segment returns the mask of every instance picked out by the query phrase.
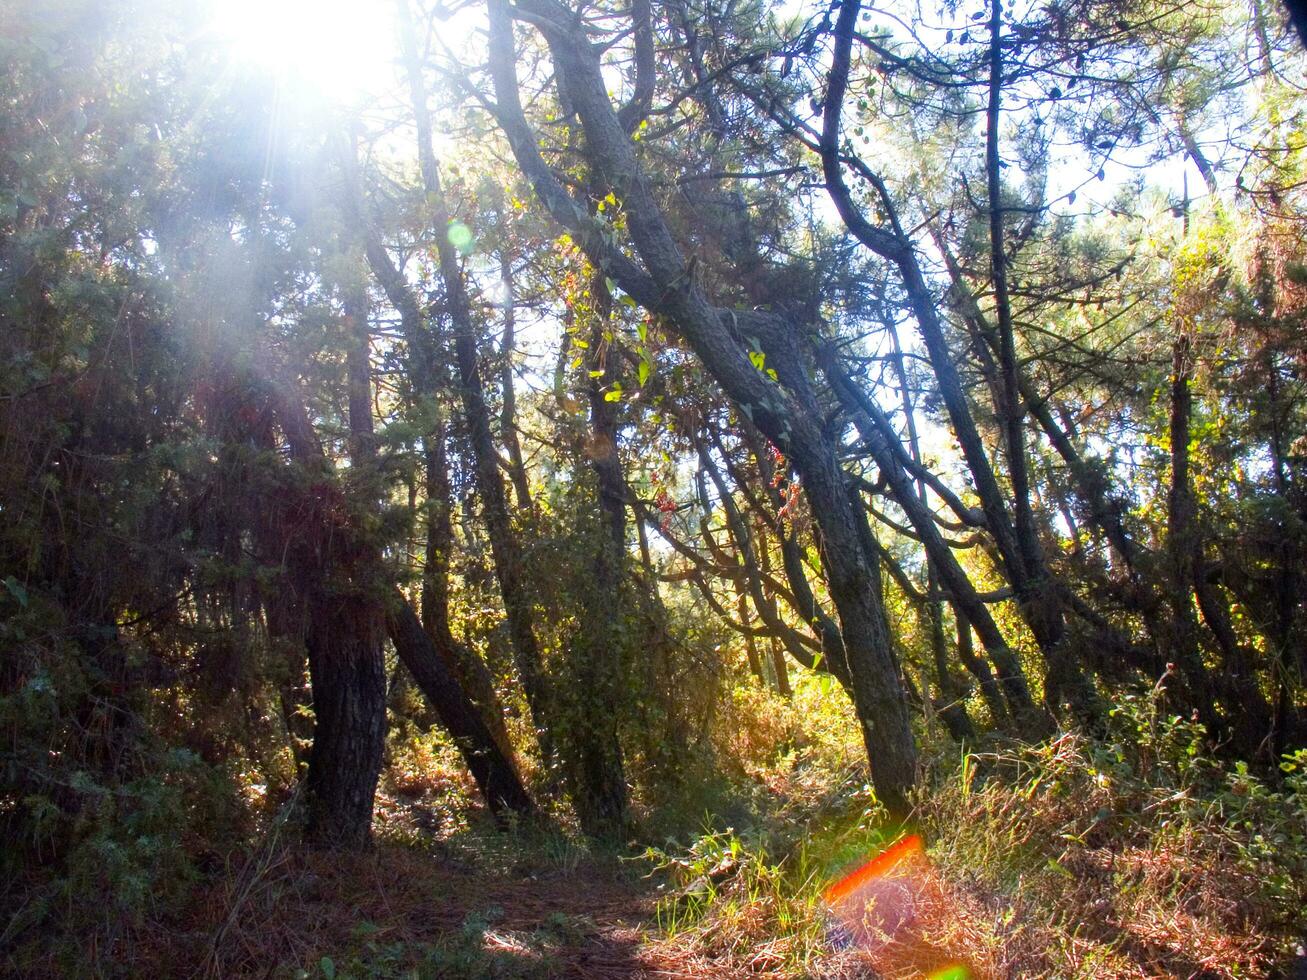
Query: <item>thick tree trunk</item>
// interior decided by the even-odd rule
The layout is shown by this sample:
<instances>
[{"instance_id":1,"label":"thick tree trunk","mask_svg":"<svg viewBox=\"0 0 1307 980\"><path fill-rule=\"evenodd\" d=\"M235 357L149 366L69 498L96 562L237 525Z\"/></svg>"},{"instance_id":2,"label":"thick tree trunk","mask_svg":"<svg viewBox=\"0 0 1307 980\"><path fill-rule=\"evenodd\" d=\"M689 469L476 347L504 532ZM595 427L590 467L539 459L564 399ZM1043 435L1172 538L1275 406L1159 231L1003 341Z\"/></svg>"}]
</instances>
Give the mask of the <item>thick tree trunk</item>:
<instances>
[{"instance_id":1,"label":"thick tree trunk","mask_svg":"<svg viewBox=\"0 0 1307 980\"><path fill-rule=\"evenodd\" d=\"M305 488L302 475L289 479L285 495L269 503L265 536L274 549L268 557L284 563L289 587L288 606L274 606L268 624L303 639L307 651L315 726L306 779L309 839L329 848L365 847L370 838L374 796L382 760L386 727L386 687L382 649L384 624L382 610L370 590L372 577L378 572L354 531L342 522L343 502L335 498L340 491L326 481ZM267 387L275 414L296 463L310 472L329 472L329 466L292 382L279 378Z\"/></svg>"},{"instance_id":2,"label":"thick tree trunk","mask_svg":"<svg viewBox=\"0 0 1307 980\"><path fill-rule=\"evenodd\" d=\"M373 804L383 753L386 725L385 703L386 687L382 655L383 623L380 608L372 598L355 592L338 592L319 583L304 583L307 593L305 635L311 679L315 728L306 781L308 793L308 834L313 841L331 847L354 848L366 845L370 838Z\"/></svg>"}]
</instances>

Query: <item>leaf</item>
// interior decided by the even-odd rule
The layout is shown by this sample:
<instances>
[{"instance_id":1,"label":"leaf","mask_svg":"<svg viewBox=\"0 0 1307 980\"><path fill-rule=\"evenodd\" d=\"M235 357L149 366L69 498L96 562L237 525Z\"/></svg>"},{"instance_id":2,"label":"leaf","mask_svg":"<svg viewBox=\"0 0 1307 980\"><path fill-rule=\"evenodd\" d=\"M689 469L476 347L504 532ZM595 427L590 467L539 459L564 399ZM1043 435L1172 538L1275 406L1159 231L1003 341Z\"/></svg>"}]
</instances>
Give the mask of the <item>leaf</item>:
<instances>
[{"instance_id":1,"label":"leaf","mask_svg":"<svg viewBox=\"0 0 1307 980\"><path fill-rule=\"evenodd\" d=\"M334 962L330 956L323 956L320 961L320 969L323 975L328 980L334 980L336 974L336 970Z\"/></svg>"},{"instance_id":2,"label":"leaf","mask_svg":"<svg viewBox=\"0 0 1307 980\"><path fill-rule=\"evenodd\" d=\"M638 367L638 378L639 384L643 387L650 376L651 372L650 364L647 360L642 359Z\"/></svg>"},{"instance_id":3,"label":"leaf","mask_svg":"<svg viewBox=\"0 0 1307 980\"><path fill-rule=\"evenodd\" d=\"M615 388L615 389L604 394L604 400L608 402L617 402L621 400L623 392L620 387Z\"/></svg>"},{"instance_id":4,"label":"leaf","mask_svg":"<svg viewBox=\"0 0 1307 980\"><path fill-rule=\"evenodd\" d=\"M1051 870L1056 872L1066 878L1071 879L1075 878L1074 874L1056 859L1050 858L1047 863L1047 867Z\"/></svg>"},{"instance_id":5,"label":"leaf","mask_svg":"<svg viewBox=\"0 0 1307 980\"><path fill-rule=\"evenodd\" d=\"M26 588L14 576L10 575L4 579L4 585L9 592L22 608L27 608L28 602L28 594Z\"/></svg>"}]
</instances>

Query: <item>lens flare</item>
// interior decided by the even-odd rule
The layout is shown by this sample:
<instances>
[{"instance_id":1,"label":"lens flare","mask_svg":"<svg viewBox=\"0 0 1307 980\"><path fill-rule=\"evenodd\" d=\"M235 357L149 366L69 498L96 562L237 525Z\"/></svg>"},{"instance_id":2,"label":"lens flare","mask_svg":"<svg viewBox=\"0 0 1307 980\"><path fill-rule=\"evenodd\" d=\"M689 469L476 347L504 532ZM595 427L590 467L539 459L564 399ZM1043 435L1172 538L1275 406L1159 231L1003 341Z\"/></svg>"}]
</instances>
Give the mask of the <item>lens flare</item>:
<instances>
[{"instance_id":1,"label":"lens flare","mask_svg":"<svg viewBox=\"0 0 1307 980\"><path fill-rule=\"evenodd\" d=\"M925 856L921 838L911 833L827 888L824 898L832 916L836 934L843 944L855 946L865 951L875 951L891 941L913 918L916 891L910 869Z\"/></svg>"},{"instance_id":2,"label":"lens flare","mask_svg":"<svg viewBox=\"0 0 1307 980\"><path fill-rule=\"evenodd\" d=\"M923 915L929 918L930 895L929 868L921 836L910 833L826 888L823 897L828 910L831 934L838 945L874 956L877 966L911 967L929 980L969 980L974 975L969 967L922 937L918 921Z\"/></svg>"}]
</instances>

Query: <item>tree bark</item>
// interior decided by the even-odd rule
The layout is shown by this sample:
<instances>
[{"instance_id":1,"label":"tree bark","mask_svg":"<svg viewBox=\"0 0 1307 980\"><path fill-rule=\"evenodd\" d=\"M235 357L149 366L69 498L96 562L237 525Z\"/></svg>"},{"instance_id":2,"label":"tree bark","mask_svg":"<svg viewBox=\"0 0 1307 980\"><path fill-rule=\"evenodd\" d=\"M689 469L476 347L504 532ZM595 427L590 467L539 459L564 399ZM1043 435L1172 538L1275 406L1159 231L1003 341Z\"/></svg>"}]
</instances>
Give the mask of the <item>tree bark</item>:
<instances>
[{"instance_id":1,"label":"tree bark","mask_svg":"<svg viewBox=\"0 0 1307 980\"><path fill-rule=\"evenodd\" d=\"M574 746L576 781L575 802L582 829L592 837L617 840L627 825L627 792L623 757L618 732L620 689L627 644L623 642L624 584L626 573L626 488L618 451L618 403L605 398L605 392L617 378L608 359L608 345L604 336L611 313L611 299L602 273L595 272L590 284L592 311L587 363L589 376L590 434L586 451L596 480L602 527L595 540L591 562L592 574L585 617L573 653L577 713L569 739Z\"/></svg>"},{"instance_id":2,"label":"tree bark","mask_svg":"<svg viewBox=\"0 0 1307 980\"><path fill-rule=\"evenodd\" d=\"M839 142L842 104L848 87L853 37L861 5L859 0L847 0L841 5L835 28L835 46L824 105L823 125L819 147L828 189L844 223L863 244L897 266L951 422L979 495L986 522L1018 598L1018 604L1048 664L1046 698L1053 708L1065 697L1078 717L1092 721L1100 715L1099 701L1088 678L1067 649L1065 624L1055 584L1040 551L1038 566L1028 567L1029 549L1023 549L1008 512L1006 503L968 405L936 307L909 238L899 224L896 210L882 181L863 164L858 171L873 184L889 216L890 230L870 224L859 210L844 179Z\"/></svg>"},{"instance_id":3,"label":"tree bark","mask_svg":"<svg viewBox=\"0 0 1307 980\"><path fill-rule=\"evenodd\" d=\"M382 657L383 621L376 601L352 587L346 592L304 579L319 577L325 570L306 568L301 583L307 593L305 635L311 679L315 727L306 780L308 795L308 834L313 841L334 848L358 848L370 841L374 797L383 754L386 727L384 663ZM340 574L336 567L327 574Z\"/></svg>"},{"instance_id":4,"label":"tree bark","mask_svg":"<svg viewBox=\"0 0 1307 980\"><path fill-rule=\"evenodd\" d=\"M436 650L453 671L461 685L476 705L502 754L511 760L515 755L504 719L504 711L495 688L494 679L482 658L455 637L451 629L449 610L449 568L453 542L451 489L447 469L445 424L439 419L427 438L426 459L427 523L426 550L422 576L421 608L423 625Z\"/></svg>"},{"instance_id":5,"label":"tree bark","mask_svg":"<svg viewBox=\"0 0 1307 980\"><path fill-rule=\"evenodd\" d=\"M331 470L291 379L281 379L266 386L276 418L290 447L292 460L304 470L287 481L286 493L270 504L269 534L278 549L276 559L285 563L294 617L280 622L303 639L307 652L315 724L305 784L307 792L307 834L315 843L332 848L360 848L370 841L374 796L382 760L386 727L386 686L382 650L384 621L382 611L371 590L371 579L379 570L350 527L339 489L327 478L305 487L307 473L329 475Z\"/></svg>"},{"instance_id":6,"label":"tree bark","mask_svg":"<svg viewBox=\"0 0 1307 980\"><path fill-rule=\"evenodd\" d=\"M513 358L516 344L516 311L511 256L501 246L500 257L500 273L505 292L504 325L500 354L502 360L501 375L501 434L508 456L507 467L516 495L518 507L529 512L532 506L528 477L517 429Z\"/></svg>"},{"instance_id":7,"label":"tree bark","mask_svg":"<svg viewBox=\"0 0 1307 980\"><path fill-rule=\"evenodd\" d=\"M921 499L896 453L901 447L882 411L850 381L831 355L826 355L824 367L839 397L851 411L855 424L871 452L896 501L907 515L927 552L928 558L948 590L951 598L976 629L987 652L998 670L1000 683L1013 716L1028 734L1035 735L1046 732L1047 726L1030 695L1023 669L973 585L940 532L928 507Z\"/></svg>"}]
</instances>

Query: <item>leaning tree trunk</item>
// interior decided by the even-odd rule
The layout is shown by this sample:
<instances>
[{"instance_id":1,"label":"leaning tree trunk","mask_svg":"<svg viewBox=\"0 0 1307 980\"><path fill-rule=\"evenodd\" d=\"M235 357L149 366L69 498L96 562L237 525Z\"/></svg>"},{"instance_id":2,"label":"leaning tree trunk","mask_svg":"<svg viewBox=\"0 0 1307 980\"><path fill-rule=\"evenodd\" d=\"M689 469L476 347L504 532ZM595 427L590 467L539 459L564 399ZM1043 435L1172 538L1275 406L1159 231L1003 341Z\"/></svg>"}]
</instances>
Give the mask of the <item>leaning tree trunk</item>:
<instances>
[{"instance_id":1,"label":"leaning tree trunk","mask_svg":"<svg viewBox=\"0 0 1307 980\"><path fill-rule=\"evenodd\" d=\"M897 210L879 178L858 160L860 173L874 185L890 228L872 225L863 214L843 176L844 159L840 145L842 105L848 87L854 36L861 0L847 0L840 7L835 29L835 45L824 104L820 149L827 186L843 222L861 243L897 266L954 431L973 480L986 521L1016 595L1018 606L1047 663L1046 699L1052 707L1067 699L1077 717L1092 721L1102 714L1095 690L1068 646L1062 603L1046 559L1032 535L1018 535L973 418L931 293L909 238L899 222ZM997 106L991 101L991 115Z\"/></svg>"},{"instance_id":2,"label":"leaning tree trunk","mask_svg":"<svg viewBox=\"0 0 1307 980\"><path fill-rule=\"evenodd\" d=\"M456 639L450 624L449 599L450 558L453 546L452 503L445 448L445 426L439 419L426 438L427 533L421 597L422 623L436 650L453 671L461 685L477 706L499 749L509 760L515 756L504 718L504 711L495 688L493 676L483 660L476 652Z\"/></svg>"},{"instance_id":3,"label":"leaning tree trunk","mask_svg":"<svg viewBox=\"0 0 1307 980\"><path fill-rule=\"evenodd\" d=\"M478 332L456 250L448 234L451 221L432 144L432 133L414 32L406 3L401 3L401 41L417 132L419 161L423 187L432 213L439 270L453 331L461 398L470 439L476 483L516 663L536 731L543 763L548 770L556 761L550 725L549 694L539 645L535 632L533 602L527 580L524 556L512 527L490 419L490 411L478 358Z\"/></svg>"},{"instance_id":4,"label":"leaning tree trunk","mask_svg":"<svg viewBox=\"0 0 1307 980\"><path fill-rule=\"evenodd\" d=\"M396 589L391 595L386 625L400 660L409 671L462 755L493 813L500 814L510 811L522 815L530 815L534 808L509 755L498 744L481 713L464 692L446 660L437 649L405 597Z\"/></svg>"},{"instance_id":5,"label":"leaning tree trunk","mask_svg":"<svg viewBox=\"0 0 1307 980\"><path fill-rule=\"evenodd\" d=\"M517 162L552 215L567 227L591 261L640 304L662 315L694 351L743 414L795 462L823 536L830 593L840 616L847 670L878 796L895 812L907 814L909 793L916 781L916 750L904 696L881 612L879 594L871 587L876 577L859 540L853 508L846 495L836 442L823 428L824 419L793 343L795 325L781 315L760 311L719 310L711 304L674 239L635 153L635 146L609 100L597 50L564 6L552 0L530 0L525 15L542 23L560 92L577 112L586 136L585 149L593 180L601 181L622 203L639 263L612 243L579 202L564 189L540 156L538 141L522 109L515 62L511 6L501 0L490 0L490 70L498 102L497 118L506 133ZM777 375L773 378L755 369L744 336L758 336Z\"/></svg>"},{"instance_id":6,"label":"leaning tree trunk","mask_svg":"<svg viewBox=\"0 0 1307 980\"><path fill-rule=\"evenodd\" d=\"M406 598L396 589L392 589L387 610L370 598L368 613L377 619L372 628L388 627L400 660L411 673L444 726L448 730L483 793L492 812L514 811L526 815L532 811L530 800L511 761L511 753L497 742L477 707L471 702L451 667L454 658L449 647L442 651L433 643ZM372 413L370 347L365 297L347 297L346 308L350 340L347 362L351 462L364 476L375 476L376 456ZM376 546L360 540L359 549L380 578L380 553ZM448 629L447 608L442 606L444 634L453 643ZM443 542L446 552L438 557L447 559L448 542ZM331 626L326 616L322 618L324 628ZM310 642L311 663L314 648Z\"/></svg>"}]
</instances>

